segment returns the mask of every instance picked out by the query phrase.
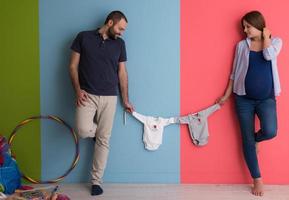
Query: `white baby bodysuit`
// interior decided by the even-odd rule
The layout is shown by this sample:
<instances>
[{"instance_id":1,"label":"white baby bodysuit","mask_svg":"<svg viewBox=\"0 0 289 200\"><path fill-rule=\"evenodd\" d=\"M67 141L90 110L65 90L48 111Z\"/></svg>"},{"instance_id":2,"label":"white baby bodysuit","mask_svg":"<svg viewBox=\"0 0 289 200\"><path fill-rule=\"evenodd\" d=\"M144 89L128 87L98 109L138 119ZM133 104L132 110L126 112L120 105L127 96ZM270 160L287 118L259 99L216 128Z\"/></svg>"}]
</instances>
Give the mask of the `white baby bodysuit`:
<instances>
[{"instance_id":1,"label":"white baby bodysuit","mask_svg":"<svg viewBox=\"0 0 289 200\"><path fill-rule=\"evenodd\" d=\"M143 137L143 141L147 150L157 150L160 145L162 144L162 140L164 127L170 124L175 123L176 123L176 118L170 117L172 118L165 118L157 117L145 116L138 113L134 111L132 114L134 117L144 124L144 130Z\"/></svg>"}]
</instances>

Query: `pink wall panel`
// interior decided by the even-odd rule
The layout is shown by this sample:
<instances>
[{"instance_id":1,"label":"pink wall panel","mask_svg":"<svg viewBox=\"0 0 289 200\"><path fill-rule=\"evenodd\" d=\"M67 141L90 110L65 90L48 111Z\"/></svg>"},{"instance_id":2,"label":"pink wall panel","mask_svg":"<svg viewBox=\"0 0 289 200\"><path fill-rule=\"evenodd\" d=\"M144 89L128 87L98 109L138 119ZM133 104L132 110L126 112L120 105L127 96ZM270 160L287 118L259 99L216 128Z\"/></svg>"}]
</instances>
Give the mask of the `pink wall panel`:
<instances>
[{"instance_id":1,"label":"pink wall panel","mask_svg":"<svg viewBox=\"0 0 289 200\"><path fill-rule=\"evenodd\" d=\"M271 30L273 35L279 35L283 40L283 48L278 60L282 91L281 96L277 98L278 112L278 136L273 140L260 144L259 162L261 170L265 183L278 184L289 184L289 123L288 119L289 111L289 87L289 82L286 77L289 73L289 64L287 42L289 38L289 29L287 25L289 17L289 1L284 0L280 1L276 0L261 1L257 0L243 1L221 0L217 1L199 0L181 0L181 114L183 115L200 110L212 104L224 92L231 69L234 51L236 42L244 37L240 29L240 19L247 11L258 10L263 13L267 21L267 27ZM208 145L201 147L195 147L190 140L188 129L184 124L181 128L181 183L247 183L251 180L242 155L239 128L235 115L233 102L231 98L221 109L209 117L209 124L210 136Z\"/></svg>"}]
</instances>

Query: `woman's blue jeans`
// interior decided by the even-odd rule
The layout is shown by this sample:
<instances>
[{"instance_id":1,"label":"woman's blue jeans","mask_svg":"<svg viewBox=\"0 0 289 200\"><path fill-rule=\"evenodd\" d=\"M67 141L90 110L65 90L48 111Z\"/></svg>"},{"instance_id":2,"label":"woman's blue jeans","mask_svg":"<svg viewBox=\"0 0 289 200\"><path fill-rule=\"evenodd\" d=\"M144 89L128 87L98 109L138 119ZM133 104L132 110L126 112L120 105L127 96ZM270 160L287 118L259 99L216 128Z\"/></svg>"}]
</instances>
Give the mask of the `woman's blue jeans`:
<instances>
[{"instance_id":1,"label":"woman's blue jeans","mask_svg":"<svg viewBox=\"0 0 289 200\"><path fill-rule=\"evenodd\" d=\"M243 151L246 163L249 169L251 175L253 179L261 177L258 162L256 151L256 142L260 142L262 141L271 139L275 137L277 132L277 121L276 106L276 102L275 98L270 98L263 100L255 100L251 99L241 96L235 95L235 101L236 111L238 118L242 137ZM255 131L255 115L257 116L260 122L260 130Z\"/></svg>"}]
</instances>

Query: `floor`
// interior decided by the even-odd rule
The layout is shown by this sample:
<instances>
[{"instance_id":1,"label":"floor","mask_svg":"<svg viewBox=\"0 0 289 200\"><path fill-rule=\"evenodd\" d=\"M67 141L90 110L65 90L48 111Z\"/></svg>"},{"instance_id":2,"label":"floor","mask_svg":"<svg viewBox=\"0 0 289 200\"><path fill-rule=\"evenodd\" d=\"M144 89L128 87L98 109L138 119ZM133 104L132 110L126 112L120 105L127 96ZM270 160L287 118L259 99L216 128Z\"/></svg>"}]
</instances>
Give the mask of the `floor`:
<instances>
[{"instance_id":1,"label":"floor","mask_svg":"<svg viewBox=\"0 0 289 200\"><path fill-rule=\"evenodd\" d=\"M99 196L90 197L90 187L86 184L66 184L64 185L60 185L60 192L67 194L72 200L146 200L216 200L252 200L256 199L269 200L289 200L289 185L269 185L265 186L265 193L263 197L256 197L251 194L249 185L203 185L181 184L103 184L104 194Z\"/></svg>"}]
</instances>

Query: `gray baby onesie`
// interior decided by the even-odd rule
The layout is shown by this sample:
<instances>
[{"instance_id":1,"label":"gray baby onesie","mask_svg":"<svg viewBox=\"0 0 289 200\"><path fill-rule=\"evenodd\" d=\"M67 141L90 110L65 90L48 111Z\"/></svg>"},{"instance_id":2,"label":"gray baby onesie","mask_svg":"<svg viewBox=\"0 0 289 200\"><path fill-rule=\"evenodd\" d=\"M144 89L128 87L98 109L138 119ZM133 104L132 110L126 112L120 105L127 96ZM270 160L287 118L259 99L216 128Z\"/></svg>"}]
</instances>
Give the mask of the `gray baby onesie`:
<instances>
[{"instance_id":1,"label":"gray baby onesie","mask_svg":"<svg viewBox=\"0 0 289 200\"><path fill-rule=\"evenodd\" d=\"M194 144L200 146L206 145L208 142L208 135L209 137L208 126L207 117L213 113L217 110L221 108L219 104L215 104L203 110L196 113L187 115L187 116L180 117L176 120L181 124L188 124L191 138L192 138Z\"/></svg>"}]
</instances>

